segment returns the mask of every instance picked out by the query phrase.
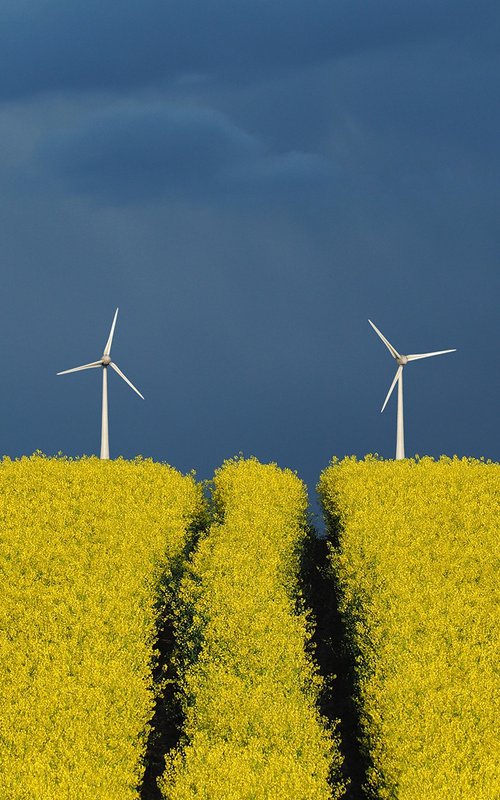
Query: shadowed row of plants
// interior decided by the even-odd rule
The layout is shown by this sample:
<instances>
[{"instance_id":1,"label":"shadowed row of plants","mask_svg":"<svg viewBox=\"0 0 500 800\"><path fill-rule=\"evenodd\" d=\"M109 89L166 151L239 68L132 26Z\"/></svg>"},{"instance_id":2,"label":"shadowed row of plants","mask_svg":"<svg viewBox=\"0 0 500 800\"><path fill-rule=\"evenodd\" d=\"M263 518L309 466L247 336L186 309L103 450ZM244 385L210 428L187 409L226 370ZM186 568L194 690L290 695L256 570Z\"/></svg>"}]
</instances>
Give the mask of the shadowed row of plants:
<instances>
[{"instance_id":1,"label":"shadowed row of plants","mask_svg":"<svg viewBox=\"0 0 500 800\"><path fill-rule=\"evenodd\" d=\"M356 698L358 694L355 666L355 655L353 642L339 609L340 599L340 587L330 561L331 548L337 537L338 519L330 515L327 527L329 538L319 537L313 527L309 526L308 535L303 551L302 576L305 604L310 610L314 624L311 642L311 653L317 665L323 680L319 698L319 709L324 718L336 726L342 758L341 773L345 787L344 800L367 800L372 797L367 791L367 773L371 765L369 752L364 744Z\"/></svg>"},{"instance_id":2,"label":"shadowed row of plants","mask_svg":"<svg viewBox=\"0 0 500 800\"><path fill-rule=\"evenodd\" d=\"M272 797L294 800L325 800L342 797L343 792L337 736L320 715L317 706L321 680L307 649L312 627L300 598L301 553L306 535L304 524L307 502L306 488L293 473L252 460L229 461L217 472L214 483L215 519L188 563L173 608L176 647L173 659L177 669L184 721L180 745L166 756L166 769L160 784L164 797L173 800L234 798L240 800L263 800Z\"/></svg>"},{"instance_id":3,"label":"shadowed row of plants","mask_svg":"<svg viewBox=\"0 0 500 800\"><path fill-rule=\"evenodd\" d=\"M185 676L199 671L200 656L206 670L213 668L217 659L211 652L207 668L207 653L214 643L207 642L207 631L212 615L236 611L237 628L244 629L250 613L248 607L235 609L236 597L231 593L224 598L225 603L204 610L200 617L200 601L211 591L207 585L213 577L206 560L216 558L212 550L223 545L220 541L214 546L214 540L226 531L231 554L224 550L224 568L216 571L227 582L229 568L230 585L234 591L236 578L247 592L254 592L257 572L263 567L258 516L266 518L261 509L269 505L269 488L276 476L300 485L298 479L271 466L264 466L253 460L245 467L243 462L229 462L224 468L240 478L240 482L231 481L228 499L220 487L212 483L204 515L189 546L190 560L180 559L177 570L169 571L174 579L165 592L159 620L158 644L160 659L155 668L158 696L146 758L146 769L141 791L142 800L159 800L162 795L156 781L168 760L170 786L164 788L169 798L176 797L176 771L186 770L185 750L191 748L193 736L186 735L186 722L199 700L188 690ZM295 539L283 544L283 557L294 564L292 571L273 574L273 580L285 587L292 604L288 611L304 624L301 647L306 656L306 671L315 684L311 705L316 705L321 715L321 724L341 753L332 758L321 797L341 795L346 800L366 798L366 774L369 757L359 744L361 737L355 694L352 641L348 636L338 609L338 589L329 559L329 545L306 523L304 486L298 508L288 508L287 526L293 525ZM245 543L246 572L235 556L235 548L247 539L254 543L250 551ZM238 529L227 529L227 515L239 510ZM215 683L212 677L204 682L209 696ZM206 742L209 749L215 747L215 731ZM336 519L329 517L329 532L335 531ZM254 687L250 683L246 688L246 696L251 696ZM223 484L224 470L218 472L219 484ZM258 649L263 643L257 639L252 645ZM245 486L250 476L255 486ZM263 752L259 754L264 764L267 756ZM192 546L199 542L202 553ZM268 522L264 534L269 541ZM271 569L282 568L274 561ZM206 788L204 796L211 797L210 790ZM224 789L219 785L214 793Z\"/></svg>"},{"instance_id":4,"label":"shadowed row of plants","mask_svg":"<svg viewBox=\"0 0 500 800\"><path fill-rule=\"evenodd\" d=\"M164 573L157 590L157 599L155 604L156 618L156 644L152 672L155 700L155 705L144 760L144 773L139 790L141 800L160 800L162 795L158 785L158 779L164 772L166 755L179 745L184 723L184 716L179 692L180 674L176 657L176 640L173 623L173 610L180 586L186 570L186 565L200 538L208 529L211 517L207 501L188 527L186 542L182 552L170 561L168 572Z\"/></svg>"}]
</instances>

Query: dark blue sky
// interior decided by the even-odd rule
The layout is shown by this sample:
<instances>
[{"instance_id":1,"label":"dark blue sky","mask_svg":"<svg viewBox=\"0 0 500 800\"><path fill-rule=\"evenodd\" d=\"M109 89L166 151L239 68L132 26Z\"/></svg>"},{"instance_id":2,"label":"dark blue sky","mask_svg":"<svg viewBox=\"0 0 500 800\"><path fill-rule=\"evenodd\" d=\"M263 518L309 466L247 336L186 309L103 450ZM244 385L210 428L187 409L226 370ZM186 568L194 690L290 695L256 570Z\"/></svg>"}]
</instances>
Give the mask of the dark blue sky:
<instances>
[{"instance_id":1,"label":"dark blue sky","mask_svg":"<svg viewBox=\"0 0 500 800\"><path fill-rule=\"evenodd\" d=\"M0 123L2 340L1 450L12 457L36 450L73 454L99 452L100 373L96 371L56 378L55 372L100 357L116 305L121 307L112 356L147 398L143 403L114 373L110 375L111 455L141 453L208 478L223 459L241 452L297 469L311 487L332 455L373 452L392 458L395 444L396 398L381 416L380 408L395 370L389 355L368 325L369 316L401 352L421 352L456 347L458 353L410 365L405 372L406 452L500 457L499 286L499 5L491 1L307 0L196 0L80 3L10 0L0 10Z\"/></svg>"}]
</instances>

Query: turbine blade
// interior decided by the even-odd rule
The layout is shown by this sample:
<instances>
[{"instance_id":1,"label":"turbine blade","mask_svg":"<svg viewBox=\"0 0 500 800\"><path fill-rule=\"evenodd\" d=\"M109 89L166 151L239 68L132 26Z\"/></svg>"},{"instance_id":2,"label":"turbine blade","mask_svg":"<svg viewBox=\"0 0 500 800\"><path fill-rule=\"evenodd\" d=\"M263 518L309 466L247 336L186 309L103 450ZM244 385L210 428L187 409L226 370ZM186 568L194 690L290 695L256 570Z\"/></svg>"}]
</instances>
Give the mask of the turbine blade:
<instances>
[{"instance_id":1,"label":"turbine blade","mask_svg":"<svg viewBox=\"0 0 500 800\"><path fill-rule=\"evenodd\" d=\"M396 349L392 345L378 329L371 320L368 320L370 324L375 331L387 347L394 358L398 358L401 356Z\"/></svg>"},{"instance_id":2,"label":"turbine blade","mask_svg":"<svg viewBox=\"0 0 500 800\"><path fill-rule=\"evenodd\" d=\"M105 356L109 356L110 354L112 343L116 322L119 308L117 308L114 316L110 332L103 354Z\"/></svg>"},{"instance_id":3,"label":"turbine blade","mask_svg":"<svg viewBox=\"0 0 500 800\"><path fill-rule=\"evenodd\" d=\"M398 367L398 368L385 400L381 410L381 414L383 412L392 393L396 385L396 384L400 377L403 369L402 365Z\"/></svg>"},{"instance_id":4,"label":"turbine blade","mask_svg":"<svg viewBox=\"0 0 500 800\"><path fill-rule=\"evenodd\" d=\"M456 349L447 350L434 352L423 354L415 354L407 356L408 361L412 361L430 357L448 353L456 352Z\"/></svg>"},{"instance_id":5,"label":"turbine blade","mask_svg":"<svg viewBox=\"0 0 500 800\"><path fill-rule=\"evenodd\" d=\"M56 373L57 375L61 375L88 369L95 368L102 366L102 361L93 362L78 367L63 371Z\"/></svg>"},{"instance_id":6,"label":"turbine blade","mask_svg":"<svg viewBox=\"0 0 500 800\"><path fill-rule=\"evenodd\" d=\"M124 374L114 362L112 362L108 365L111 366L130 387L143 399L145 399L141 393L138 390Z\"/></svg>"}]
</instances>

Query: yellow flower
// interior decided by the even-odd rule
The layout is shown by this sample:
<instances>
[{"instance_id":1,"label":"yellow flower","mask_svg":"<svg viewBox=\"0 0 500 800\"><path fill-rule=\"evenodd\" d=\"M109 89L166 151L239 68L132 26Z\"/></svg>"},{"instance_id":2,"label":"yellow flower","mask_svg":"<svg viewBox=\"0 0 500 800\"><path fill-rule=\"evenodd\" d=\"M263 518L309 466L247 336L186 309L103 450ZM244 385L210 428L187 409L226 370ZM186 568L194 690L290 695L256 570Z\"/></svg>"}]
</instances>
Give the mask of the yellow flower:
<instances>
[{"instance_id":1,"label":"yellow flower","mask_svg":"<svg viewBox=\"0 0 500 800\"><path fill-rule=\"evenodd\" d=\"M328 786L328 774L340 766L338 745L316 709L319 678L305 649L310 634L305 614L296 612L300 551L305 537L303 523L308 501L304 485L292 472L251 460L229 460L215 475L215 496L219 520L202 539L182 583L178 599L177 637L183 669L183 693L186 718L184 747L168 759L161 786L165 800L330 800L341 796L343 788L340 779L334 790Z\"/></svg>"},{"instance_id":2,"label":"yellow flower","mask_svg":"<svg viewBox=\"0 0 500 800\"><path fill-rule=\"evenodd\" d=\"M190 522L201 510L202 496L192 477L184 477L171 468L142 459L135 462L117 461L49 459L38 454L15 462L5 458L0 465L0 567L3 587L0 596L0 664L2 679L0 726L0 800L136 800L154 699L151 673L159 584L169 572L169 564L183 553Z\"/></svg>"},{"instance_id":3,"label":"yellow flower","mask_svg":"<svg viewBox=\"0 0 500 800\"><path fill-rule=\"evenodd\" d=\"M403 800L490 800L500 797L499 752L495 734L500 713L497 676L498 562L498 525L500 506L500 465L469 459L430 458L384 462L368 456L363 463L350 458L334 463L322 473L319 489L325 511L331 522L331 558L342 593L342 612L356 648L360 707L364 732L373 763L368 782L380 798Z\"/></svg>"}]
</instances>

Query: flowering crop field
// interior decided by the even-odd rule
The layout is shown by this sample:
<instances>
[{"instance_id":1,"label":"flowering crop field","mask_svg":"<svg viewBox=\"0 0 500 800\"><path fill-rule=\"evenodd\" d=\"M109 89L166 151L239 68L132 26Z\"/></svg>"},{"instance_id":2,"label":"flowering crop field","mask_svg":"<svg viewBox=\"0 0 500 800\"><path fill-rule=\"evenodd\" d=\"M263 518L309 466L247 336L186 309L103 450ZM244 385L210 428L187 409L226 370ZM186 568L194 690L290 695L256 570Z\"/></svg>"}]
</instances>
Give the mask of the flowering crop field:
<instances>
[{"instance_id":1,"label":"flowering crop field","mask_svg":"<svg viewBox=\"0 0 500 800\"><path fill-rule=\"evenodd\" d=\"M169 760L161 784L165 800L330 800L343 794L340 780L332 790L328 783L329 773L339 766L340 758L334 733L328 731L316 708L320 680L305 649L311 630L305 613L299 609L298 573L305 532L302 525L308 501L304 485L292 472L252 460L227 461L215 477L216 521L201 541L183 580L178 598L176 627L186 719L184 745Z\"/></svg>"},{"instance_id":2,"label":"flowering crop field","mask_svg":"<svg viewBox=\"0 0 500 800\"><path fill-rule=\"evenodd\" d=\"M169 467L143 460L110 462L89 458L73 461L35 456L14 462L5 458L0 465L0 579L0 666L2 677L0 717L0 798L12 800L137 800L154 698L151 669L154 656L155 619L160 581L165 581L174 562L182 557L191 521L202 509L201 491L191 476L184 477Z\"/></svg>"},{"instance_id":3,"label":"flowering crop field","mask_svg":"<svg viewBox=\"0 0 500 800\"><path fill-rule=\"evenodd\" d=\"M361 721L372 762L367 781L374 795L385 800L496 800L500 795L499 753L496 735L500 713L498 689L498 538L500 503L500 465L468 459L382 461L369 457L362 463L351 457L333 464L322 473L319 489L332 534L331 560L341 592L341 607L355 652Z\"/></svg>"}]
</instances>

